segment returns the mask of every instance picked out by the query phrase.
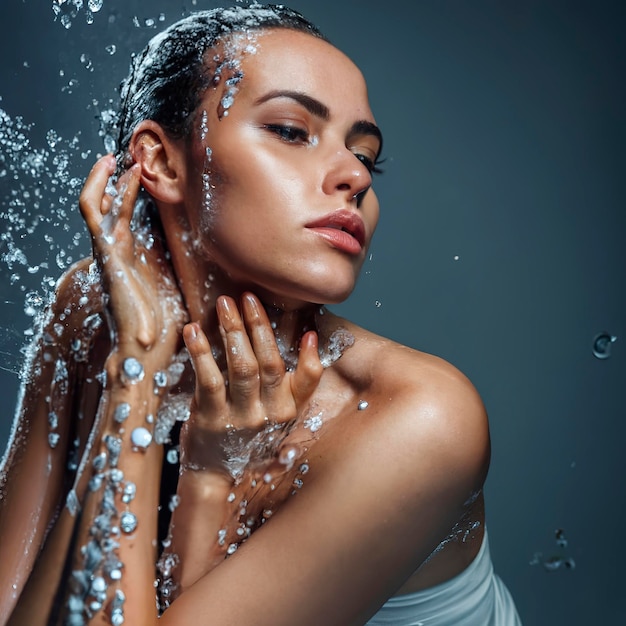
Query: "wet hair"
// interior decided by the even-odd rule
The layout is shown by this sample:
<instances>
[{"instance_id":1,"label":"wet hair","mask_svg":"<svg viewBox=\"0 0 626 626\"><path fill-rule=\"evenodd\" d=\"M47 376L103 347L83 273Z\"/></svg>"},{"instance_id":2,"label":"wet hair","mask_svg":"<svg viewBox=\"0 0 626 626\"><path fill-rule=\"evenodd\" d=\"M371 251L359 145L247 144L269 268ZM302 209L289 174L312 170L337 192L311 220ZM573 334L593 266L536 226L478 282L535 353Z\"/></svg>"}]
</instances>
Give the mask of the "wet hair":
<instances>
[{"instance_id":1,"label":"wet hair","mask_svg":"<svg viewBox=\"0 0 626 626\"><path fill-rule=\"evenodd\" d=\"M118 161L123 160L135 127L141 120L150 119L161 125L172 138L182 138L190 132L195 112L206 90L219 75L229 61L222 60L219 65L209 63L207 52L228 39L230 35L265 29L283 28L304 32L322 39L327 40L314 25L296 11L280 5L262 5L255 3L247 7L220 8L193 13L170 26L151 40L142 52L132 58L129 76L122 82L120 90L121 104L117 120L118 134Z\"/></svg>"}]
</instances>

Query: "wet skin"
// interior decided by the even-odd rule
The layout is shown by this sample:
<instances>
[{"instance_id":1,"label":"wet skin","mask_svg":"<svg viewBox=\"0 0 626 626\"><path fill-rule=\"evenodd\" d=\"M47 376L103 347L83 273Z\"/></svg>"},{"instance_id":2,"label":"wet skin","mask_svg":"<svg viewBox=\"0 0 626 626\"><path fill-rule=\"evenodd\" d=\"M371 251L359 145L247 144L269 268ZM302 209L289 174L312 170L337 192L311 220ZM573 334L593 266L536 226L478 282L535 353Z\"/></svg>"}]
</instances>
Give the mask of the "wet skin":
<instances>
[{"instance_id":1,"label":"wet skin","mask_svg":"<svg viewBox=\"0 0 626 626\"><path fill-rule=\"evenodd\" d=\"M115 164L106 156L94 167L81 198L81 208L93 237L117 337L116 350L99 364L109 373L102 432L117 432L111 409L123 400L135 407L123 437L160 405L151 385L152 374L167 367L184 340L194 367L183 380L184 391L194 392L192 415L181 435L183 463L200 469L182 471L179 483L180 506L175 510L172 543L183 562L177 575L184 590L158 623L182 623L333 624L362 624L393 592L420 589L443 581L462 571L481 547L482 526L464 543L453 542L413 574L462 516L483 522L482 497L469 512L466 501L483 486L489 459L488 430L483 405L467 378L445 362L374 335L329 313L319 315L319 304L342 301L352 291L378 219L378 203L371 187L371 166L380 146L362 75L347 57L326 42L290 30L259 32L256 54L242 56L243 81L226 117L221 109L222 85L208 90L197 115L206 110L208 131L203 138L199 131L186 140L172 140L153 121L140 123L129 148L137 164L121 180L124 202L114 209L103 188ZM125 566L127 624L155 624L153 591L156 508L162 455L157 445L137 455L126 440L118 463L139 485L133 508L140 522L137 532L121 541L120 556ZM236 485L219 460L231 424L241 431L261 432L267 419L296 426L273 457L253 468ZM140 182L159 207L172 266L159 245L144 250L129 230L130 212ZM254 499L253 515L271 507L272 517L227 560L216 540L218 530L239 524L239 510L227 497L235 491L235 502ZM352 334L355 343L331 366L323 370L316 353L340 327ZM120 383L120 366L129 355L141 360L147 381L130 386ZM81 325L85 312L74 309L56 346L59 352ZM206 147L213 151L207 169L214 188L209 219L203 201ZM323 412L324 424L315 438L302 424L312 408ZM277 343L300 351L297 370L286 371ZM60 286L56 311L72 302L72 274ZM45 423L48 407L37 399L28 401L23 410ZM276 466L281 451L293 445L298 460L290 470ZM311 466L294 498L290 488L302 461ZM31 385L34 391L50 386L53 373L47 368ZM279 471L275 490L268 481L252 485L268 468ZM43 456L41 443L29 442L29 463ZM8 533L19 534L6 515ZM370 403L365 411L357 410L361 399ZM351 234L333 236L341 225ZM87 536L88 515L79 535ZM210 347L220 348L215 360Z\"/></svg>"}]
</instances>

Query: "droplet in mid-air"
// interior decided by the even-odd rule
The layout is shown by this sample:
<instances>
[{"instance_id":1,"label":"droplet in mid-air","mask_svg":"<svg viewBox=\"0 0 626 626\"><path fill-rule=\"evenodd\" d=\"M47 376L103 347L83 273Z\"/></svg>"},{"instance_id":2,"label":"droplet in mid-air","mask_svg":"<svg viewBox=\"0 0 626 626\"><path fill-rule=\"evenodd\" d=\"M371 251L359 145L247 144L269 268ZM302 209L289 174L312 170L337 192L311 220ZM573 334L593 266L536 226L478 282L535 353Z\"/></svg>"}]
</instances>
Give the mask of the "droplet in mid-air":
<instances>
[{"instance_id":1,"label":"droplet in mid-air","mask_svg":"<svg viewBox=\"0 0 626 626\"><path fill-rule=\"evenodd\" d=\"M593 353L596 358L601 359L606 359L610 357L612 345L618 338L604 331L599 333L594 337L593 344Z\"/></svg>"}]
</instances>

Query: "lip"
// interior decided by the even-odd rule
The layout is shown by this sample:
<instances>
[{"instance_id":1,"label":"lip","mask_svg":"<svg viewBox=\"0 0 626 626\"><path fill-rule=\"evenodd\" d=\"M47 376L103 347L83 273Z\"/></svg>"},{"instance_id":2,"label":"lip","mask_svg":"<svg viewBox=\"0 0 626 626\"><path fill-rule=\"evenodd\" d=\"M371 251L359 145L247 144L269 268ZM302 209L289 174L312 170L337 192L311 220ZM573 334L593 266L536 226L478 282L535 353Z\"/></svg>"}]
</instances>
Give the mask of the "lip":
<instances>
[{"instance_id":1,"label":"lip","mask_svg":"<svg viewBox=\"0 0 626 626\"><path fill-rule=\"evenodd\" d=\"M362 249L365 243L365 226L363 220L358 213L344 209L339 209L313 222L306 224L306 228L313 230L322 236L334 246L347 252L354 254L358 254Z\"/></svg>"}]
</instances>

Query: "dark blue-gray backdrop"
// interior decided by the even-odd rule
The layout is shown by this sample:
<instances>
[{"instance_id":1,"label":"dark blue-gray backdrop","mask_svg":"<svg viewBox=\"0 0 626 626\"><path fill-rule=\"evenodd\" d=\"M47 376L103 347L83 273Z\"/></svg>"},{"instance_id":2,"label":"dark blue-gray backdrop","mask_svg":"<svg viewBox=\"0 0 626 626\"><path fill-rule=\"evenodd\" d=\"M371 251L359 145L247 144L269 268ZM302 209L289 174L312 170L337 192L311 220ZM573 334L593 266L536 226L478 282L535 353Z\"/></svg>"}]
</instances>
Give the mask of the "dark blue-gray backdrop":
<instances>
[{"instance_id":1,"label":"dark blue-gray backdrop","mask_svg":"<svg viewBox=\"0 0 626 626\"><path fill-rule=\"evenodd\" d=\"M386 172L376 183L383 216L358 290L341 311L364 326L411 346L440 355L461 368L478 387L490 412L494 458L487 487L489 525L495 566L514 594L526 626L626 624L623 530L626 416L626 213L624 209L626 172L625 7L623 1L511 0L427 0L391 3L372 0L294 0L291 5L308 15L361 66L369 82L372 107L385 135ZM96 118L127 69L128 57L153 34L150 18L160 25L172 23L185 10L215 6L210 0L106 0L90 25L81 11L67 28L53 17L52 0L3 0L0 12L0 105L9 115L0 125L33 124L23 153L48 147L42 202L37 210L24 209L0 221L0 252L10 255L0 265L0 382L4 408L0 424L0 448L6 442L15 401L23 335L31 320L24 312L24 296L46 276L56 276L68 258L86 250L85 236L77 242L75 232L85 232L71 201L62 205L64 173L83 178L102 145ZM6 203L35 203L33 176L15 181L0 161L0 194ZM530 562L536 552L575 559L576 568L550 572ZM593 336L604 330L616 338L610 359L600 360L592 355ZM79 132L66 168L61 152L50 129L69 141ZM554 530L562 529L569 545L557 546ZM12 246L22 246L29 259L20 259ZM38 253L50 267L36 269ZM58 208L51 219L47 202ZM40 226L29 227L35 214ZM53 242L43 242L48 229Z\"/></svg>"}]
</instances>

